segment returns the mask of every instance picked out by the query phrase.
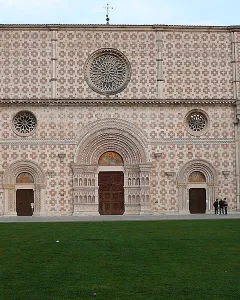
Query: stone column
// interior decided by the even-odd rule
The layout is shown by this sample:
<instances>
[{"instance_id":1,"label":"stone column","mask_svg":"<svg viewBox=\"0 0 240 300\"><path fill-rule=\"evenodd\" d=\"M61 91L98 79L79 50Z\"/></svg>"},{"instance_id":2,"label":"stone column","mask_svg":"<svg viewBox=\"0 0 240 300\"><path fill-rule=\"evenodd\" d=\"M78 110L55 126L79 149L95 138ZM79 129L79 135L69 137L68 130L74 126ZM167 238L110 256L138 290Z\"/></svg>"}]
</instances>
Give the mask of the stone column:
<instances>
[{"instance_id":1,"label":"stone column","mask_svg":"<svg viewBox=\"0 0 240 300\"><path fill-rule=\"evenodd\" d=\"M41 215L41 186L37 184L35 185L34 196L34 210L33 215L36 216L37 216Z\"/></svg>"},{"instance_id":2,"label":"stone column","mask_svg":"<svg viewBox=\"0 0 240 300\"><path fill-rule=\"evenodd\" d=\"M5 199L4 215L11 216L15 216L17 215L16 208L16 193L15 186L9 185L6 188L5 186L5 191L4 195L6 200Z\"/></svg>"},{"instance_id":3,"label":"stone column","mask_svg":"<svg viewBox=\"0 0 240 300\"><path fill-rule=\"evenodd\" d=\"M3 171L0 170L0 216L4 214L4 205L3 200L4 202L3 191L2 185L3 181Z\"/></svg>"},{"instance_id":4,"label":"stone column","mask_svg":"<svg viewBox=\"0 0 240 300\"><path fill-rule=\"evenodd\" d=\"M140 202L140 170L138 165L124 165L124 193L125 215L136 215L140 214L141 205Z\"/></svg>"},{"instance_id":5,"label":"stone column","mask_svg":"<svg viewBox=\"0 0 240 300\"><path fill-rule=\"evenodd\" d=\"M98 206L98 191L97 170L97 166L71 164L71 167L73 171L73 216L88 215L99 215Z\"/></svg>"},{"instance_id":6,"label":"stone column","mask_svg":"<svg viewBox=\"0 0 240 300\"><path fill-rule=\"evenodd\" d=\"M145 164L141 164L139 165L140 169L140 192L141 206L141 210L140 214L150 214L152 213L151 208L151 204L150 185L150 181L151 183L150 176L152 164L151 163L147 163Z\"/></svg>"}]
</instances>

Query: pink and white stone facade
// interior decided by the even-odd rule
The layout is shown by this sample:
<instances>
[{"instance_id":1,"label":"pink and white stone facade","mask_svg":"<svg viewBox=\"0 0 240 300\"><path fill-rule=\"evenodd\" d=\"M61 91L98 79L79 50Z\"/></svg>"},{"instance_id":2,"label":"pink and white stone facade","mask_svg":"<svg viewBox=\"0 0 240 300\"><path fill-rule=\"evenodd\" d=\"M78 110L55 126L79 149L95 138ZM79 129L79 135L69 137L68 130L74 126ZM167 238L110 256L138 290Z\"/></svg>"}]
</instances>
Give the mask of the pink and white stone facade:
<instances>
[{"instance_id":1,"label":"pink and white stone facade","mask_svg":"<svg viewBox=\"0 0 240 300\"><path fill-rule=\"evenodd\" d=\"M189 188L206 188L206 213L213 210L213 201L217 198L227 197L230 212L239 210L239 147L240 133L239 128L240 112L238 105L240 90L240 27L133 26L48 25L20 26L7 25L0 27L0 216L16 215L16 189L21 188L32 188L34 192L34 215L71 215L98 214L98 173L102 170L98 165L98 160L102 154L108 151L114 151L120 154L124 162L123 167L108 167L112 171L121 169L124 173L125 214L189 213ZM121 52L128 60L131 66L131 79L124 89L115 95L106 96L95 92L87 84L84 66L91 54L100 49L115 49ZM16 133L13 127L13 118L20 111L30 112L36 117L37 125L33 133L26 136ZM204 131L194 132L189 131L187 117L193 111L202 113L206 116L207 124ZM34 184L21 186L15 182L20 172L28 172L34 177ZM189 182L189 176L196 171L202 173L206 177L206 182Z\"/></svg>"}]
</instances>

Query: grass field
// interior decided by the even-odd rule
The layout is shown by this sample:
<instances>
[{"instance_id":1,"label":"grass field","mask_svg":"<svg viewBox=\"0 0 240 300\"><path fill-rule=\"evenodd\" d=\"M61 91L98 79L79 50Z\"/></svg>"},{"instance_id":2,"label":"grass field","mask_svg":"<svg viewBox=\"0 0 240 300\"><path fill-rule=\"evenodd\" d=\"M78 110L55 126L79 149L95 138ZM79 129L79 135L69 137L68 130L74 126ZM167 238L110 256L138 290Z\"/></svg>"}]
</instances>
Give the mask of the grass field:
<instances>
[{"instance_id":1,"label":"grass field","mask_svg":"<svg viewBox=\"0 0 240 300\"><path fill-rule=\"evenodd\" d=\"M17 299L25 300L32 299L101 299L108 300L121 299L126 300L179 299L212 299L224 299L228 300L240 298L240 220L203 220L199 221L169 221L135 222L65 223L0 223L0 300Z\"/></svg>"}]
</instances>

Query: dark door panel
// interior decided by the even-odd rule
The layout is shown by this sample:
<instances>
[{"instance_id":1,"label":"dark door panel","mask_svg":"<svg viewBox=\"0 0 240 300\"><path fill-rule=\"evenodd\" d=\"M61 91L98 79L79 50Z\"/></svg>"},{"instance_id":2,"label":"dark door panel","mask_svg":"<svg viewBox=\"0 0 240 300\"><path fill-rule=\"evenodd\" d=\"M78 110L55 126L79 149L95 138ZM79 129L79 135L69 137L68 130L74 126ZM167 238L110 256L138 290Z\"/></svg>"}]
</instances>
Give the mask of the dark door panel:
<instances>
[{"instance_id":1,"label":"dark door panel","mask_svg":"<svg viewBox=\"0 0 240 300\"><path fill-rule=\"evenodd\" d=\"M16 211L18 216L31 216L33 215L33 211L31 205L34 201L34 191L30 189L18 189L16 192Z\"/></svg>"},{"instance_id":2,"label":"dark door panel","mask_svg":"<svg viewBox=\"0 0 240 300\"><path fill-rule=\"evenodd\" d=\"M124 212L124 176L123 172L100 172L98 176L99 192L99 213L102 215L122 215Z\"/></svg>"},{"instance_id":3,"label":"dark door panel","mask_svg":"<svg viewBox=\"0 0 240 300\"><path fill-rule=\"evenodd\" d=\"M204 188L193 188L189 189L189 207L190 213L194 214L195 213L205 213L206 211L206 189Z\"/></svg>"}]
</instances>

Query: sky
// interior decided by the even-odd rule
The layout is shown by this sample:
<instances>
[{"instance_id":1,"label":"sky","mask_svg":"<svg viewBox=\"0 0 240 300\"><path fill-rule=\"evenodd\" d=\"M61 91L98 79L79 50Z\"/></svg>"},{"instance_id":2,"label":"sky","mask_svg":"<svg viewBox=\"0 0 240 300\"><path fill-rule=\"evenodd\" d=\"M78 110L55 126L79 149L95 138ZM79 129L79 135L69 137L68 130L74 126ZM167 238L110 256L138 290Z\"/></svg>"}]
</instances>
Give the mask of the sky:
<instances>
[{"instance_id":1,"label":"sky","mask_svg":"<svg viewBox=\"0 0 240 300\"><path fill-rule=\"evenodd\" d=\"M107 3L114 9L109 9L110 24L139 24L137 25L150 24L183 25L225 25L240 25L240 0L157 0L102 0L0 0L0 24L106 24L106 8Z\"/></svg>"}]
</instances>

